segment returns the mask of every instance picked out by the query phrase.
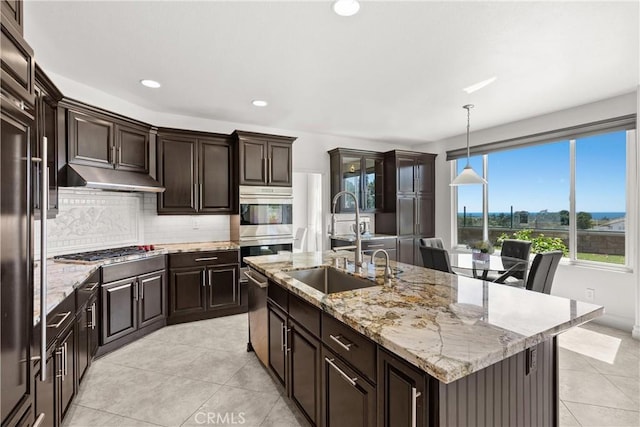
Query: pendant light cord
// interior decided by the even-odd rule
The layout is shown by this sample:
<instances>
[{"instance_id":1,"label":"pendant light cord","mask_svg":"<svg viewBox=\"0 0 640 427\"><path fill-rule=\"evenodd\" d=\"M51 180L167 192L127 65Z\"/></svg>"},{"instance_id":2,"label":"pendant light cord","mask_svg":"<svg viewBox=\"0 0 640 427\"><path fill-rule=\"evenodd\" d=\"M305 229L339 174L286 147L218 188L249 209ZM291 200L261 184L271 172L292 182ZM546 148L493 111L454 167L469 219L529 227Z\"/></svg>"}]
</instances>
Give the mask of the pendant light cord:
<instances>
[{"instance_id":1,"label":"pendant light cord","mask_svg":"<svg viewBox=\"0 0 640 427\"><path fill-rule=\"evenodd\" d=\"M467 151L467 167L470 166L470 109L474 107L474 105L472 104L468 104L463 106L467 111L467 133L466 137Z\"/></svg>"}]
</instances>

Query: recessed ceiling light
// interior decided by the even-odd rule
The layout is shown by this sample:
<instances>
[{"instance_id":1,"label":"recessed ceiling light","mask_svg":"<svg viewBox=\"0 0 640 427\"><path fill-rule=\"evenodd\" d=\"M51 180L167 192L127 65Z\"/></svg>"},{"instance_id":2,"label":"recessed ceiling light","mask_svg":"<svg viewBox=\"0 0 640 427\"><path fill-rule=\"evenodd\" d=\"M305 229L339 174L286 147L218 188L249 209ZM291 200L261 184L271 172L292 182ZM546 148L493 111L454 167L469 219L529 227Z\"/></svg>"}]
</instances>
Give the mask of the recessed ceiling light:
<instances>
[{"instance_id":1,"label":"recessed ceiling light","mask_svg":"<svg viewBox=\"0 0 640 427\"><path fill-rule=\"evenodd\" d=\"M140 82L143 86L145 86L151 88L157 88L161 87L161 84L159 82L152 80L146 79L140 80Z\"/></svg>"},{"instance_id":2,"label":"recessed ceiling light","mask_svg":"<svg viewBox=\"0 0 640 427\"><path fill-rule=\"evenodd\" d=\"M257 99L252 101L252 104L257 107L266 107L268 104L268 102L264 100L259 100Z\"/></svg>"},{"instance_id":3,"label":"recessed ceiling light","mask_svg":"<svg viewBox=\"0 0 640 427\"><path fill-rule=\"evenodd\" d=\"M340 16L344 16L346 17L355 15L359 11L360 7L358 0L336 0L333 5L334 12Z\"/></svg>"},{"instance_id":4,"label":"recessed ceiling light","mask_svg":"<svg viewBox=\"0 0 640 427\"><path fill-rule=\"evenodd\" d=\"M463 90L469 94L479 90L487 86L497 80L497 76L494 76L490 78L474 84L463 89Z\"/></svg>"}]
</instances>

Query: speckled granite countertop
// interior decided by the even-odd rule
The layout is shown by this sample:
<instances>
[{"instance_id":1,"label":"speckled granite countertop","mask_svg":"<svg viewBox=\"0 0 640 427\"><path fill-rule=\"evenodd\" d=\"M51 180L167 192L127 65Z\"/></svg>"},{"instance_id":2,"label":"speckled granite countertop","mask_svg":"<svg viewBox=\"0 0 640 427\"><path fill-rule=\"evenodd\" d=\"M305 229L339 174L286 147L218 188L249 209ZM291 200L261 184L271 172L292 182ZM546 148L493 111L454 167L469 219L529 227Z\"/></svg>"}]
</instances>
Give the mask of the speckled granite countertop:
<instances>
[{"instance_id":1,"label":"speckled granite countertop","mask_svg":"<svg viewBox=\"0 0 640 427\"><path fill-rule=\"evenodd\" d=\"M394 239L398 237L395 235L379 234L370 234L362 235L362 241L368 241L384 239ZM355 242L356 236L355 234L349 234L345 235L338 235L331 237L331 239L349 242Z\"/></svg>"},{"instance_id":2,"label":"speckled granite countertop","mask_svg":"<svg viewBox=\"0 0 640 427\"><path fill-rule=\"evenodd\" d=\"M272 255L245 258L247 264L306 300L350 326L444 383L449 383L496 363L550 338L570 328L600 316L605 312L603 307L574 300L548 295L399 263L392 263L397 273L390 286L382 286L382 259L377 268L369 266L367 278L376 281L380 286L326 295L287 275L286 271L333 265L333 258L352 254L346 250L336 253L326 252ZM353 275L353 269L350 265L348 272Z\"/></svg>"},{"instance_id":3,"label":"speckled granite countertop","mask_svg":"<svg viewBox=\"0 0 640 427\"><path fill-rule=\"evenodd\" d=\"M223 250L239 250L238 242L226 241L218 242L184 243L155 245L155 250L144 253L94 262L55 261L47 258L47 314L51 311L79 286L95 271L103 265L152 257L172 253ZM34 311L33 324L36 325L40 320L40 261L34 264Z\"/></svg>"}]
</instances>

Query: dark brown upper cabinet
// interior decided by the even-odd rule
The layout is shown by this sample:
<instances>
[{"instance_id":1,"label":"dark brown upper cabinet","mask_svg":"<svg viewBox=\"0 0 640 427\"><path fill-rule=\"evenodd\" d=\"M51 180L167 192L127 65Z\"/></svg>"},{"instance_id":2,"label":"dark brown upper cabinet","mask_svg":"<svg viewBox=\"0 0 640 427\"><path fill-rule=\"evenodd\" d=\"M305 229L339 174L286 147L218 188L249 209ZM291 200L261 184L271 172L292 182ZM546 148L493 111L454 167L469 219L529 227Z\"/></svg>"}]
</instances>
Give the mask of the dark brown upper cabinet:
<instances>
[{"instance_id":1,"label":"dark brown upper cabinet","mask_svg":"<svg viewBox=\"0 0 640 427\"><path fill-rule=\"evenodd\" d=\"M47 211L47 218L54 218L58 211L58 102L63 98L61 93L38 66L36 66L36 81L35 85L36 105L35 109L36 133L32 146L32 157L42 158L42 149L45 144L44 139L46 137L47 161L49 184L49 205ZM41 216L40 202L42 164L34 161L32 176L33 205L36 218Z\"/></svg>"},{"instance_id":2,"label":"dark brown upper cabinet","mask_svg":"<svg viewBox=\"0 0 640 427\"><path fill-rule=\"evenodd\" d=\"M64 100L67 107L67 158L70 163L148 173L150 126L139 122L135 122L123 117L80 103L67 104L72 101Z\"/></svg>"},{"instance_id":3,"label":"dark brown upper cabinet","mask_svg":"<svg viewBox=\"0 0 640 427\"><path fill-rule=\"evenodd\" d=\"M15 26L11 24L11 18L5 19L5 9L11 6L12 1L0 0L2 3L2 19L0 23L1 34L0 41L0 59L2 75L1 81L1 85L4 97L9 99L3 99L3 103L8 101L16 104L22 110L31 113L34 105L34 95L35 63L33 57L34 54L32 49L22 37L22 32L18 30Z\"/></svg>"},{"instance_id":4,"label":"dark brown upper cabinet","mask_svg":"<svg viewBox=\"0 0 640 427\"><path fill-rule=\"evenodd\" d=\"M237 212L236 155L234 146L228 136L215 134L161 129L158 134L157 145L157 162L158 180L167 189L158 195L158 214L227 214Z\"/></svg>"},{"instance_id":5,"label":"dark brown upper cabinet","mask_svg":"<svg viewBox=\"0 0 640 427\"><path fill-rule=\"evenodd\" d=\"M292 183L292 143L297 138L254 133L241 131L236 131L234 134L238 141L239 151L239 185L278 186L290 187Z\"/></svg>"},{"instance_id":6,"label":"dark brown upper cabinet","mask_svg":"<svg viewBox=\"0 0 640 427\"><path fill-rule=\"evenodd\" d=\"M148 173L149 169L148 165L149 153L149 129L135 127L126 125L116 124L115 129L116 167L123 170Z\"/></svg>"},{"instance_id":7,"label":"dark brown upper cabinet","mask_svg":"<svg viewBox=\"0 0 640 427\"><path fill-rule=\"evenodd\" d=\"M384 160L382 153L368 151L337 148L330 151L331 197L330 203L338 192L347 190L355 194L358 199L358 204L361 211L366 212L376 212L383 209L383 188ZM355 212L354 203L352 198L341 197L336 206L336 212Z\"/></svg>"},{"instance_id":8,"label":"dark brown upper cabinet","mask_svg":"<svg viewBox=\"0 0 640 427\"><path fill-rule=\"evenodd\" d=\"M419 265L423 264L418 246L420 238L435 236L435 154L395 150L384 154L384 212L376 215L376 232L387 234L393 234L398 236L398 247L397 260L404 263Z\"/></svg>"},{"instance_id":9,"label":"dark brown upper cabinet","mask_svg":"<svg viewBox=\"0 0 640 427\"><path fill-rule=\"evenodd\" d=\"M23 36L23 4L22 0L0 0L1 15L3 23L9 23L14 26L16 30L18 30L19 34Z\"/></svg>"}]
</instances>

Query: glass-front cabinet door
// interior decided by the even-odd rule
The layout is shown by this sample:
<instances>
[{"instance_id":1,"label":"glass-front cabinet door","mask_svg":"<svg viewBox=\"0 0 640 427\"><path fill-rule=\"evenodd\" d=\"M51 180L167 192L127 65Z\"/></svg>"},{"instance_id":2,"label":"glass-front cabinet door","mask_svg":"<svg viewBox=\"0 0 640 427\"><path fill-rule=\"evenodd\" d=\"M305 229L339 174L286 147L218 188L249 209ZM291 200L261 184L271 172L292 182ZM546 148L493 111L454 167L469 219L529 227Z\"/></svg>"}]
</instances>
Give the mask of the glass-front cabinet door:
<instances>
[{"instance_id":1,"label":"glass-front cabinet door","mask_svg":"<svg viewBox=\"0 0 640 427\"><path fill-rule=\"evenodd\" d=\"M381 153L359 150L337 148L329 152L331 159L331 201L338 192L346 190L355 194L362 212L373 212L382 208L383 182L383 158ZM353 199L342 196L336 207L336 212L354 212L355 205Z\"/></svg>"}]
</instances>

